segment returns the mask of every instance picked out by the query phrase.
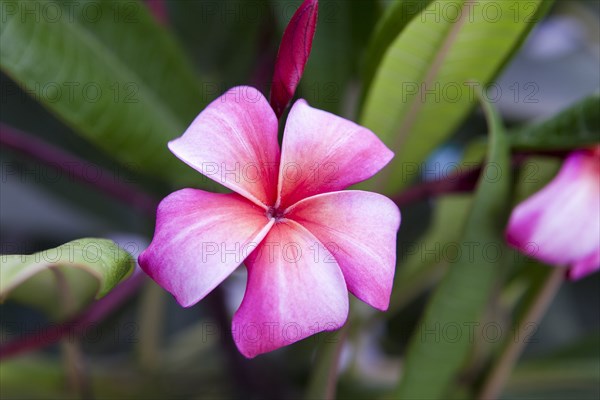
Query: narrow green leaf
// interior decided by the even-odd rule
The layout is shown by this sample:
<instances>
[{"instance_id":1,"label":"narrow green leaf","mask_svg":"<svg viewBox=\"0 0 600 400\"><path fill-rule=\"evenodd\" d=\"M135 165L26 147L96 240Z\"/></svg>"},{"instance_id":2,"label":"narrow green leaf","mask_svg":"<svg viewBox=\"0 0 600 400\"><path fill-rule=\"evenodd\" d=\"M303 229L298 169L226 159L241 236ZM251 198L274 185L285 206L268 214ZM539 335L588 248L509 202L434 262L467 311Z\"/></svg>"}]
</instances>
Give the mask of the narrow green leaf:
<instances>
[{"instance_id":1,"label":"narrow green leaf","mask_svg":"<svg viewBox=\"0 0 600 400\"><path fill-rule=\"evenodd\" d=\"M10 298L44 310L54 316L64 316L64 299L69 301L68 314L79 310L95 298L99 298L105 295L133 270L134 263L132 257L115 243L106 239L86 238L69 242L55 248L28 255L0 255L0 301Z\"/></svg>"},{"instance_id":2,"label":"narrow green leaf","mask_svg":"<svg viewBox=\"0 0 600 400\"><path fill-rule=\"evenodd\" d=\"M350 328L350 323L346 323L340 330L333 332L326 332L319 335L322 340L318 348L315 362L304 398L307 400L321 399L325 400L334 399L336 390L338 371L341 351Z\"/></svg>"},{"instance_id":3,"label":"narrow green leaf","mask_svg":"<svg viewBox=\"0 0 600 400\"><path fill-rule=\"evenodd\" d=\"M396 0L387 10L376 26L375 31L370 40L367 50L365 58L363 78L363 87L368 89L385 54L389 47L411 20L430 4L432 0Z\"/></svg>"},{"instance_id":4,"label":"narrow green leaf","mask_svg":"<svg viewBox=\"0 0 600 400\"><path fill-rule=\"evenodd\" d=\"M176 42L158 25L140 1L90 0L73 1L63 0L50 2L1 0L3 14L0 23L0 65L2 70L38 101L54 113L75 131L122 162L139 170L170 181L184 181L195 174L170 154L166 146L169 140L181 134L187 125L204 106L207 99L203 99L199 84Z\"/></svg>"},{"instance_id":5,"label":"narrow green leaf","mask_svg":"<svg viewBox=\"0 0 600 400\"><path fill-rule=\"evenodd\" d=\"M467 219L461 246L463 252L456 262L450 264L446 274L430 300L423 318L410 342L401 383L396 394L398 398L420 398L435 399L442 398L452 381L456 378L467 358L474 341L473 333L480 315L485 307L495 280L501 275L504 265L503 255L508 253L503 244L502 233L508 212L511 178L508 145L500 120L490 104L485 103L490 127L490 138L487 163L479 180L472 208Z\"/></svg>"},{"instance_id":6,"label":"narrow green leaf","mask_svg":"<svg viewBox=\"0 0 600 400\"><path fill-rule=\"evenodd\" d=\"M503 397L507 399L528 399L535 398L551 400L575 399L597 399L600 395L600 380L598 376L598 359L585 358L578 360L563 360L551 363L545 360L528 363L516 368Z\"/></svg>"},{"instance_id":7,"label":"narrow green leaf","mask_svg":"<svg viewBox=\"0 0 600 400\"><path fill-rule=\"evenodd\" d=\"M451 195L441 197L436 200L432 224L423 238L416 242L400 243L405 253L404 259L399 260L394 280L393 290L387 315L392 316L429 286L436 282L449 262L460 256L461 251L459 246L460 234L456 227L463 224L472 203L472 195Z\"/></svg>"},{"instance_id":8,"label":"narrow green leaf","mask_svg":"<svg viewBox=\"0 0 600 400\"><path fill-rule=\"evenodd\" d=\"M417 17L413 18L402 32L389 47L368 90L360 119L361 124L375 132L396 154L395 158L374 182L385 181L386 185L378 185L390 193L395 193L410 182L403 172L407 166L415 167L454 131L469 113L475 102L476 93L491 82L533 26L547 10L552 1L537 0L525 2L516 1L474 0L451 1L433 1Z\"/></svg>"},{"instance_id":9,"label":"narrow green leaf","mask_svg":"<svg viewBox=\"0 0 600 400\"><path fill-rule=\"evenodd\" d=\"M518 130L509 136L512 148L523 149L569 149L589 146L600 142L600 94L596 94L586 98L544 122Z\"/></svg>"},{"instance_id":10,"label":"narrow green leaf","mask_svg":"<svg viewBox=\"0 0 600 400\"><path fill-rule=\"evenodd\" d=\"M504 341L504 345L497 358L495 359L479 394L481 398L498 398L514 366L532 334L532 326L538 325L555 296L564 280L564 271L554 268L545 268L544 274L540 277L538 271L531 271L532 281L523 301L523 306L517 314L511 330L514 336Z\"/></svg>"},{"instance_id":11,"label":"narrow green leaf","mask_svg":"<svg viewBox=\"0 0 600 400\"><path fill-rule=\"evenodd\" d=\"M576 342L565 345L549 354L533 358L525 359L517 365L507 384L503 398L527 398L562 399L566 398L595 399L600 396L600 376L598 372L600 365L597 355L600 351L600 343L597 331L582 337Z\"/></svg>"},{"instance_id":12,"label":"narrow green leaf","mask_svg":"<svg viewBox=\"0 0 600 400\"><path fill-rule=\"evenodd\" d=\"M8 360L3 360L2 365L2 372L0 375L0 397L4 399L7 398L26 398L30 399L59 398L67 398L68 394L64 384L66 377L65 373L59 362L47 358L26 356Z\"/></svg>"}]
</instances>

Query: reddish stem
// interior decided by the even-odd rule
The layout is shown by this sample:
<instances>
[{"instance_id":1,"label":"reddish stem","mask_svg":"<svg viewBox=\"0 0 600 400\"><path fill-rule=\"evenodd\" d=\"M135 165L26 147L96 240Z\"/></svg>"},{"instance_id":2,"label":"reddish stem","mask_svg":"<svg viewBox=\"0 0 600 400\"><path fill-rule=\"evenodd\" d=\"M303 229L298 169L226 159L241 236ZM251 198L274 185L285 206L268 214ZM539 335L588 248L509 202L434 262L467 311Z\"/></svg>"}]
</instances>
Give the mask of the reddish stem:
<instances>
[{"instance_id":1,"label":"reddish stem","mask_svg":"<svg viewBox=\"0 0 600 400\"><path fill-rule=\"evenodd\" d=\"M133 295L145 280L145 274L137 269L130 278L120 284L106 296L90 305L86 310L67 322L56 325L51 325L44 329L30 334L5 344L0 345L0 361L27 352L36 350L58 342L64 337L81 337L92 324L97 323L109 315Z\"/></svg>"},{"instance_id":2,"label":"reddish stem","mask_svg":"<svg viewBox=\"0 0 600 400\"><path fill-rule=\"evenodd\" d=\"M451 175L442 179L419 183L411 187L391 198L395 202L398 207L403 207L416 202L429 198L451 193L459 193L470 192L474 190L476 186L483 168L481 165ZM514 153L512 157L511 166L515 168L523 164L528 157L537 155L542 156L553 156L563 158L569 153L564 151L527 151L523 152Z\"/></svg>"},{"instance_id":3,"label":"reddish stem","mask_svg":"<svg viewBox=\"0 0 600 400\"><path fill-rule=\"evenodd\" d=\"M9 126L0 121L0 142L3 148L7 148L22 154L42 163L72 178L85 183L154 217L158 203L156 199L133 186L119 181L112 176L108 171L102 170L91 179L85 172L87 168L72 168L78 166L90 165L89 161L77 157L35 136Z\"/></svg>"},{"instance_id":4,"label":"reddish stem","mask_svg":"<svg viewBox=\"0 0 600 400\"><path fill-rule=\"evenodd\" d=\"M453 174L443 179L425 182L417 184L409 188L392 198L398 207L403 207L409 204L432 197L450 193L469 192L474 190L483 167L478 166L459 173Z\"/></svg>"}]
</instances>

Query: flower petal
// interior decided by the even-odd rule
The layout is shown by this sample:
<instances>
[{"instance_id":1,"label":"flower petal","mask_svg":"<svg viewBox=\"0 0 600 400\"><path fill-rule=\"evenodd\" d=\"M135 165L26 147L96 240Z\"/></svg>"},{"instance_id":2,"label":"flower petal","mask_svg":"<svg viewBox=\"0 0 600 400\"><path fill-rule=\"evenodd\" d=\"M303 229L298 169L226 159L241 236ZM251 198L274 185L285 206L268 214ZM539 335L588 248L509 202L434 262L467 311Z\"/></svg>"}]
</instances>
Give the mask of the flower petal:
<instances>
[{"instance_id":1,"label":"flower petal","mask_svg":"<svg viewBox=\"0 0 600 400\"><path fill-rule=\"evenodd\" d=\"M506 235L509 243L532 257L552 265L564 267L570 266L574 268L570 275L576 279L592 272L600 268L600 159L588 151L580 151L571 154L565 161L558 175L544 188L517 206L513 211L508 224Z\"/></svg>"},{"instance_id":2,"label":"flower petal","mask_svg":"<svg viewBox=\"0 0 600 400\"><path fill-rule=\"evenodd\" d=\"M305 229L293 221L282 220L275 224L263 242L247 259L248 275L247 289L240 307L234 316L232 329L235 341L241 353L250 358L295 342L323 330L336 330L344 324L348 313L348 295L343 276L335 260L317 239Z\"/></svg>"},{"instance_id":3,"label":"flower petal","mask_svg":"<svg viewBox=\"0 0 600 400\"><path fill-rule=\"evenodd\" d=\"M139 257L139 263L142 269L162 287L174 295L179 303L185 307L191 306L200 300L232 273L258 245L265 236L273 223L268 220L263 209L236 194L217 194L194 189L184 189L173 193L164 199L158 207L155 235L150 245Z\"/></svg>"},{"instance_id":4,"label":"flower petal","mask_svg":"<svg viewBox=\"0 0 600 400\"><path fill-rule=\"evenodd\" d=\"M568 278L572 280L577 280L582 278L596 271L600 268L600 251L598 251L593 253L588 257L575 262L568 272Z\"/></svg>"},{"instance_id":5,"label":"flower petal","mask_svg":"<svg viewBox=\"0 0 600 400\"><path fill-rule=\"evenodd\" d=\"M276 197L276 190L280 151L277 139L278 123L273 111L264 96L255 88L243 86L231 89L215 100L200 113L181 137L169 142L169 148L177 157L206 176L244 196L257 204L274 204Z\"/></svg>"},{"instance_id":6,"label":"flower petal","mask_svg":"<svg viewBox=\"0 0 600 400\"><path fill-rule=\"evenodd\" d=\"M381 310L386 310L389 304L396 264L396 236L400 223L400 213L397 206L389 199L379 194L360 191L342 191L322 194L304 199L291 207L286 216L302 225L313 234L329 249L342 269L349 290L361 300Z\"/></svg>"},{"instance_id":7,"label":"flower petal","mask_svg":"<svg viewBox=\"0 0 600 400\"><path fill-rule=\"evenodd\" d=\"M393 158L393 153L381 141L378 137L369 130L350 121L327 112L310 107L302 98L294 104L288 116L283 140L279 179L280 203L284 208L304 198L321 193L340 190L373 176Z\"/></svg>"},{"instance_id":8,"label":"flower petal","mask_svg":"<svg viewBox=\"0 0 600 400\"><path fill-rule=\"evenodd\" d=\"M273 83L271 89L270 102L277 116L280 117L290 101L293 97L298 84L302 76L311 51L313 39L316 27L318 8L318 0L305 0L294 14L285 30L277 56L274 70Z\"/></svg>"},{"instance_id":9,"label":"flower petal","mask_svg":"<svg viewBox=\"0 0 600 400\"><path fill-rule=\"evenodd\" d=\"M169 16L167 7L166 0L146 0L145 3L151 13L154 17L160 24L165 26L169 24Z\"/></svg>"}]
</instances>

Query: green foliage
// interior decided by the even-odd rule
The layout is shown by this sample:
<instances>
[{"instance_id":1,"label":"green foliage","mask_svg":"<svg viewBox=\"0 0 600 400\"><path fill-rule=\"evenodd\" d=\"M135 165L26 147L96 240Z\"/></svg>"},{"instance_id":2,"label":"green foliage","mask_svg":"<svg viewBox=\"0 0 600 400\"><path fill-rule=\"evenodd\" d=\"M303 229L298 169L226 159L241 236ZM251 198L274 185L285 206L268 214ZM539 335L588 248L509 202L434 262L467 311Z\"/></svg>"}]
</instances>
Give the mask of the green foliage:
<instances>
[{"instance_id":1,"label":"green foliage","mask_svg":"<svg viewBox=\"0 0 600 400\"><path fill-rule=\"evenodd\" d=\"M48 3L39 1L27 2L2 0L2 9L6 11L0 26L0 63L2 70L75 131L125 164L170 182L179 182L197 179L192 171L170 154L166 145L168 141L182 134L187 125L206 105L199 84L176 42L151 17L142 3L135 1L85 0L74 3L65 0ZM40 10L50 8L57 14L39 12L27 13L29 9Z\"/></svg>"},{"instance_id":2,"label":"green foliage","mask_svg":"<svg viewBox=\"0 0 600 400\"><path fill-rule=\"evenodd\" d=\"M598 370L599 362L597 356L600 351L597 332L589 337L584 337L576 343L565 346L549 355L533 357L516 366L504 393L503 398L528 398L537 397L547 399L562 399L566 398L589 399L597 399L600 393Z\"/></svg>"},{"instance_id":3,"label":"green foliage","mask_svg":"<svg viewBox=\"0 0 600 400\"><path fill-rule=\"evenodd\" d=\"M479 180L473 204L466 221L462 242L466 249L470 248L475 250L464 251L458 261L451 264L428 304L426 312L410 342L403 370L404 374L397 394L401 398L418 398L441 399L467 359L473 342L473 328L481 315L488 301L493 284L500 277L505 266L501 255L507 253L503 245L502 231L507 218L511 179L508 143L498 116L490 105L486 103L486 110L490 127L490 143L488 153L488 161ZM484 249L492 245L495 252L492 256Z\"/></svg>"},{"instance_id":4,"label":"green foliage","mask_svg":"<svg viewBox=\"0 0 600 400\"><path fill-rule=\"evenodd\" d=\"M80 310L95 297L99 298L105 295L132 271L134 264L132 257L115 243L106 239L86 238L69 242L55 248L28 255L0 255L0 301L9 298L43 310L55 318L64 317Z\"/></svg>"},{"instance_id":5,"label":"green foliage","mask_svg":"<svg viewBox=\"0 0 600 400\"><path fill-rule=\"evenodd\" d=\"M574 149L600 143L600 94L595 94L584 99L553 117L542 123L520 129L510 135L511 147L518 149Z\"/></svg>"},{"instance_id":6,"label":"green foliage","mask_svg":"<svg viewBox=\"0 0 600 400\"><path fill-rule=\"evenodd\" d=\"M425 236L415 243L408 243L405 258L399 260L394 280L393 290L387 315L392 316L403 307L426 289L435 283L448 265L448 261L460 256L461 251L456 245L460 238L460 232L456 227L461 226L467 215L472 202L472 195L451 195L436 199L432 223Z\"/></svg>"},{"instance_id":7,"label":"green foliage","mask_svg":"<svg viewBox=\"0 0 600 400\"><path fill-rule=\"evenodd\" d=\"M385 54L389 47L411 20L430 4L432 0L397 0L387 9L384 15L377 24L375 31L370 40L366 55L362 83L365 89L369 87L377 70L378 69Z\"/></svg>"},{"instance_id":8,"label":"green foliage","mask_svg":"<svg viewBox=\"0 0 600 400\"><path fill-rule=\"evenodd\" d=\"M320 333L320 337L322 341L319 345L310 378L304 398L307 400L318 399L329 399L335 397L338 370L340 362L340 357L342 349L349 331L349 326L351 322L347 322L340 330L333 332L328 332Z\"/></svg>"},{"instance_id":9,"label":"green foliage","mask_svg":"<svg viewBox=\"0 0 600 400\"><path fill-rule=\"evenodd\" d=\"M395 160L377 178L386 182L385 189L386 193L394 193L411 182L402 173L406 165L417 165L455 130L471 110L480 87L489 84L516 49L529 31L549 7L550 2L541 0L528 2L487 0L475 2L463 1L434 1L416 17L411 20L389 47L367 92L360 119L361 124L375 132L396 154ZM494 18L483 12L493 6L497 11ZM388 35L381 39L387 41Z\"/></svg>"}]
</instances>

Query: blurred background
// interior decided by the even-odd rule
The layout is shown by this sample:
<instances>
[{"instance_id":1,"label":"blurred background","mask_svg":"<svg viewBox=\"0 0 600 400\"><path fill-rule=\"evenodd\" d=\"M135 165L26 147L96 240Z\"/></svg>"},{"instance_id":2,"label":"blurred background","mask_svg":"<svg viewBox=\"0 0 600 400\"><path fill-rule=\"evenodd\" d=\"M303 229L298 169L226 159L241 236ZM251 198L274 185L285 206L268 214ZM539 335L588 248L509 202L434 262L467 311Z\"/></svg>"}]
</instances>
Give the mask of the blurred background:
<instances>
[{"instance_id":1,"label":"blurred background","mask_svg":"<svg viewBox=\"0 0 600 400\"><path fill-rule=\"evenodd\" d=\"M184 310L166 293L149 281L139 292L102 322L89 328L82 340L85 370L96 398L297 398L304 393L319 344L336 338L324 333L253 360L247 360L236 351L229 331L232 314L241 300L245 286L245 268L240 268L217 290L195 306ZM69 174L2 145L0 156L0 254L29 253L51 248L80 237L106 237L116 241L135 254L144 249L151 239L155 222L144 209L130 206ZM201 82L204 99L190 108L200 112L204 105L232 86L251 83L267 94L274 61L283 31L300 1L220 1L178 0L148 3L188 57ZM600 89L600 5L599 1L561 0L535 29L495 83L499 95L496 103L509 127L542 120ZM597 273L582 281L564 284L540 326L535 327L526 350L509 381L503 398L600 398L600 277ZM392 1L320 1L319 18L313 50L297 94L314 106L356 120L366 46L379 18ZM423 292L407 299L401 312L387 312L352 337L343 347L337 397L362 399L382 395L397 384L400 375L403 352L423 310L429 292L426 284ZM0 75L0 119L2 123L45 140L77 157L71 166L94 180L107 180L146 191L151 199L160 199L174 189L129 165L121 164L70 129L2 71ZM1 398L60 398L68 395L58 344L41 351L0 362ZM42 313L10 300L0 307L3 344L52 323ZM444 164L460 162L473 139L486 134L485 118L475 111L446 145L434 153L427 162ZM402 209L403 219L399 240L400 268L406 251L432 221L430 202L424 201ZM144 95L133 90L131 96Z\"/></svg>"}]
</instances>

